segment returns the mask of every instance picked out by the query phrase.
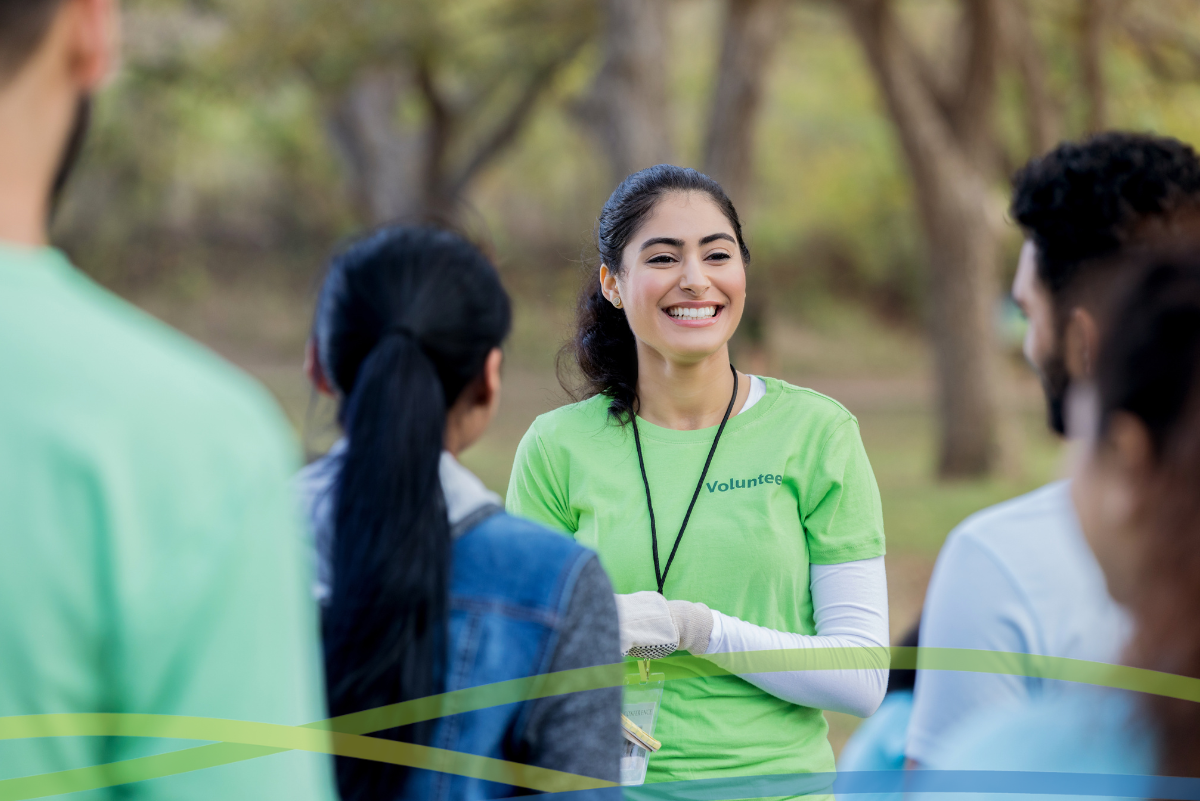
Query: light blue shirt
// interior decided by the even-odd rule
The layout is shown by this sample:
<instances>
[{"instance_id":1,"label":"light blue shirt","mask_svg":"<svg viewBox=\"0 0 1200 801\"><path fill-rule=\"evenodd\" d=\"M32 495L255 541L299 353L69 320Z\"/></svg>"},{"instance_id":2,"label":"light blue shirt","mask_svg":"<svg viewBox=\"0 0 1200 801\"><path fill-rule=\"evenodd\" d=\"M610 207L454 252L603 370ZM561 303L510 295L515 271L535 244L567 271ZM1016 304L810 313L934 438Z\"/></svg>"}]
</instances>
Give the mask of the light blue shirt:
<instances>
[{"instance_id":1,"label":"light blue shirt","mask_svg":"<svg viewBox=\"0 0 1200 801\"><path fill-rule=\"evenodd\" d=\"M857 728L845 745L838 759L837 768L839 774L854 774L873 771L903 771L905 767L905 741L912 710L913 692L906 690L889 692L877 711ZM848 801L902 801L903 792L890 793L857 793L837 796Z\"/></svg>"},{"instance_id":2,"label":"light blue shirt","mask_svg":"<svg viewBox=\"0 0 1200 801\"><path fill-rule=\"evenodd\" d=\"M913 696L912 691L896 691L888 693L877 711L857 728L844 747L838 759L838 772L901 770L905 767L905 741L912 710Z\"/></svg>"},{"instance_id":3,"label":"light blue shirt","mask_svg":"<svg viewBox=\"0 0 1200 801\"><path fill-rule=\"evenodd\" d=\"M1057 482L969 517L950 534L940 554L928 589L921 623L920 646L958 648L1043 655L1109 663L1117 662L1130 628L1127 616L1109 596L1103 575L1078 526L1066 482ZM957 745L959 727L974 716L1038 699L1047 698L1081 687L1068 682L1012 675L926 670L918 670L906 755L922 765L945 764L947 751Z\"/></svg>"},{"instance_id":4,"label":"light blue shirt","mask_svg":"<svg viewBox=\"0 0 1200 801\"><path fill-rule=\"evenodd\" d=\"M1151 797L1150 778L1143 781L1131 777L1149 777L1156 771L1156 737L1142 721L1135 706L1137 696L1122 691L1095 689L1091 694L1071 694L976 719L961 729L957 743L946 749L941 760L927 765L934 770L1019 771L1029 774L1008 776L1009 790L1020 792L1021 801L1063 799L1063 795L1049 790L1079 790L1082 796L1098 798L1116 796ZM1016 797L1012 795L980 795L970 795L974 801L1000 801ZM918 801L947 798L944 794L917 794ZM1072 776L1047 777L1046 773L1076 774ZM995 786L998 781L981 778L981 782Z\"/></svg>"}]
</instances>

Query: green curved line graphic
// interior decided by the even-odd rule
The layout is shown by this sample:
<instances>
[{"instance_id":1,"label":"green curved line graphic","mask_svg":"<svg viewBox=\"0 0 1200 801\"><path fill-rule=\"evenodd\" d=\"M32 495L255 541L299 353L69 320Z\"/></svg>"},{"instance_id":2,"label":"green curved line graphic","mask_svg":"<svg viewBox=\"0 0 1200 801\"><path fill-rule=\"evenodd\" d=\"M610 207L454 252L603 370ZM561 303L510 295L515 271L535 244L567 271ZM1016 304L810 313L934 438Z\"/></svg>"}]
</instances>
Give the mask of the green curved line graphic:
<instances>
[{"instance_id":1,"label":"green curved line graphic","mask_svg":"<svg viewBox=\"0 0 1200 801\"><path fill-rule=\"evenodd\" d=\"M0 718L0 740L68 736L117 736L212 741L212 744L97 766L0 781L0 801L15 801L159 778L293 750L335 754L479 778L547 792L561 792L612 786L596 779L463 753L364 736L411 723L512 703L570 693L623 685L634 663L620 663L529 677L455 691L298 726L181 716L74 713ZM670 657L654 662L654 671L664 673L668 681L691 680L752 673L841 669L922 669L988 673L1061 680L1200 702L1200 679L1123 666L1028 654L925 647L864 648L852 647Z\"/></svg>"}]
</instances>

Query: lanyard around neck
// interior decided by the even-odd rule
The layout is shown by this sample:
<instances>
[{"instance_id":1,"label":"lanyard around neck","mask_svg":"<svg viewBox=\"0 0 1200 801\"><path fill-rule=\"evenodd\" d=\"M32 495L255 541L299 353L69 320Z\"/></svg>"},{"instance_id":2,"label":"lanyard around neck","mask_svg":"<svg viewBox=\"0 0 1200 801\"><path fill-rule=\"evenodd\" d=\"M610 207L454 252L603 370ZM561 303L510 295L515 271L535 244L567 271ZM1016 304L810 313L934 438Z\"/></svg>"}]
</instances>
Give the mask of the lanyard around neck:
<instances>
[{"instance_id":1,"label":"lanyard around neck","mask_svg":"<svg viewBox=\"0 0 1200 801\"><path fill-rule=\"evenodd\" d=\"M631 414L631 418L641 474L645 488L650 521L653 561L657 584L657 592L662 595L666 578L703 485L723 431L731 415L738 392L738 375L736 369L730 364L734 379L733 392L721 423L716 433L694 493L665 566L660 572L657 542L655 516L653 511L650 487L645 466L637 423L637 414Z\"/></svg>"}]
</instances>

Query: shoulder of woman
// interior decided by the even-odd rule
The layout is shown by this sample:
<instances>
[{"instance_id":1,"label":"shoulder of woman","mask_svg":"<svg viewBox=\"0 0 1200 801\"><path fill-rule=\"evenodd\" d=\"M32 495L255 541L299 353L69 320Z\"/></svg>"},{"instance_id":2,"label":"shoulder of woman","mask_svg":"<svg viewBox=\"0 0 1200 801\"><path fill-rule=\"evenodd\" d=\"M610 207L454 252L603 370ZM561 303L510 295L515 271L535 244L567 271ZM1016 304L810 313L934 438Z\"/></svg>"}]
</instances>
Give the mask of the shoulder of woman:
<instances>
[{"instance_id":1,"label":"shoulder of woman","mask_svg":"<svg viewBox=\"0 0 1200 801\"><path fill-rule=\"evenodd\" d=\"M608 413L609 399L601 394L578 402L568 404L537 416L529 430L545 442L582 435L594 436L598 431L609 427L620 430Z\"/></svg>"},{"instance_id":2,"label":"shoulder of woman","mask_svg":"<svg viewBox=\"0 0 1200 801\"><path fill-rule=\"evenodd\" d=\"M780 394L778 404L785 413L794 414L803 414L826 426L835 427L847 421L857 421L853 414L843 405L833 398L809 388L797 386L778 378L764 377L769 393L773 384L779 388Z\"/></svg>"}]
</instances>

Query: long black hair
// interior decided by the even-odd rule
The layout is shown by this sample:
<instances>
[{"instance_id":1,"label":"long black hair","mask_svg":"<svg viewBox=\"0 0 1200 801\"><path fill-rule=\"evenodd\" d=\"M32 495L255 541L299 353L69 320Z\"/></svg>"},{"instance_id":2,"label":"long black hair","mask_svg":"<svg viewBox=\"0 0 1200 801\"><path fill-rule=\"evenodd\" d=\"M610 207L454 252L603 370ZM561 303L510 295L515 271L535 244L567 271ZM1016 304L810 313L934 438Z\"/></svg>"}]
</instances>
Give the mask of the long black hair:
<instances>
[{"instance_id":1,"label":"long black hair","mask_svg":"<svg viewBox=\"0 0 1200 801\"><path fill-rule=\"evenodd\" d=\"M603 207L596 226L599 263L593 266L586 278L578 300L575 333L559 354L559 380L565 390L578 400L602 394L610 398L609 412L618 422L626 422L634 411L638 373L635 340L623 310L615 308L602 293L599 270L602 264L618 275L623 271L623 250L662 197L673 192L699 192L709 196L733 227L743 262L748 266L750 257L736 209L720 185L710 177L693 169L661 164L631 174L619 184ZM582 375L582 386L574 387L567 375L567 366L572 361Z\"/></svg>"},{"instance_id":2,"label":"long black hair","mask_svg":"<svg viewBox=\"0 0 1200 801\"><path fill-rule=\"evenodd\" d=\"M433 226L387 227L354 243L332 260L318 303L314 329L321 369L342 398L338 414L348 443L336 488L331 596L323 620L329 709L334 717L441 692L447 652L447 626L451 541L438 472L447 411L468 385L482 375L488 354L505 339L511 324L510 303L494 267L481 251L457 234ZM343 800L393 798L401 788L407 769L339 757L336 775ZM427 743L432 727L426 723L404 733L396 729L383 735Z\"/></svg>"},{"instance_id":3,"label":"long black hair","mask_svg":"<svg viewBox=\"0 0 1200 801\"><path fill-rule=\"evenodd\" d=\"M1133 415L1146 427L1152 449L1153 475L1141 504L1139 539L1147 555L1128 605L1135 621L1135 633L1125 660L1135 666L1191 678L1200 678L1200 623L1195 614L1200 598L1200 493L1196 492L1200 479L1200 248L1193 244L1185 251L1132 258L1133 266L1144 268L1128 292L1122 293L1100 352L1096 377L1100 406L1100 436L1103 441L1117 412ZM1140 700L1159 736L1159 775L1200 777L1200 704L1162 696L1144 695Z\"/></svg>"}]
</instances>

